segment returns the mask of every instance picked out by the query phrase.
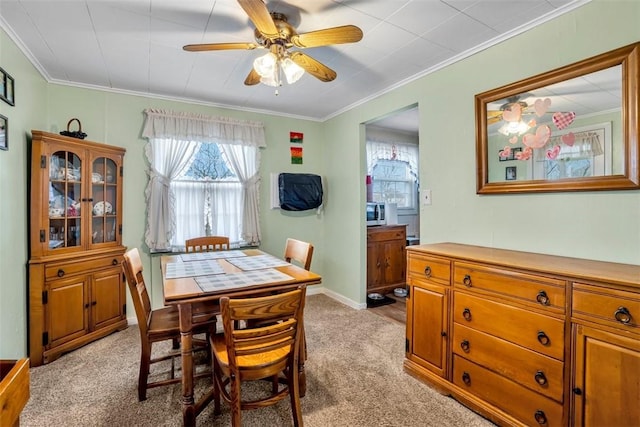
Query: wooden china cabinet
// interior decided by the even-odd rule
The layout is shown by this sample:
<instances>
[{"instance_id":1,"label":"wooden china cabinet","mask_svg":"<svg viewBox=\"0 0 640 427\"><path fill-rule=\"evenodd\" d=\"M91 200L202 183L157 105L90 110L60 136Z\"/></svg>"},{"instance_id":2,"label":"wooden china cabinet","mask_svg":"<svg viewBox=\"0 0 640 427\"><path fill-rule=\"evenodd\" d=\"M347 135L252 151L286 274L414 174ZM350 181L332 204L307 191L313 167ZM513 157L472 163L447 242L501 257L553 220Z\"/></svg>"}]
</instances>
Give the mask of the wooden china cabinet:
<instances>
[{"instance_id":1,"label":"wooden china cabinet","mask_svg":"<svg viewBox=\"0 0 640 427\"><path fill-rule=\"evenodd\" d=\"M63 354L127 326L125 290L121 269L122 256L126 248L121 244L122 222L123 164L124 149L99 143L33 130L32 136L30 182L30 249L29 272L29 354L32 367L53 361Z\"/></svg>"}]
</instances>

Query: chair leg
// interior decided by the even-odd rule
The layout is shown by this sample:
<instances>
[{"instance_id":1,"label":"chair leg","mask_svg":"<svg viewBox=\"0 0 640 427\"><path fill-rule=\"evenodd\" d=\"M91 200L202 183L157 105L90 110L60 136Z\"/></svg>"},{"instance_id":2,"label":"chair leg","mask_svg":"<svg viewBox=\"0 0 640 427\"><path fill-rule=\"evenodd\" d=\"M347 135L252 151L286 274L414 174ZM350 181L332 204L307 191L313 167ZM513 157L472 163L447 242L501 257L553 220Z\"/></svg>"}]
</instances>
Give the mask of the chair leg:
<instances>
[{"instance_id":1,"label":"chair leg","mask_svg":"<svg viewBox=\"0 0 640 427\"><path fill-rule=\"evenodd\" d=\"M151 346L149 345L143 345L141 351L140 367L139 371L138 388L138 396L140 402L146 400L147 385L150 368Z\"/></svg>"},{"instance_id":2,"label":"chair leg","mask_svg":"<svg viewBox=\"0 0 640 427\"><path fill-rule=\"evenodd\" d=\"M240 380L232 375L230 379L231 405L232 415L231 413L232 423L232 427L241 427L241 411L240 384Z\"/></svg>"},{"instance_id":3,"label":"chair leg","mask_svg":"<svg viewBox=\"0 0 640 427\"><path fill-rule=\"evenodd\" d=\"M290 368L289 376L288 374L287 377L288 384L291 403L291 406L294 424L295 427L303 427L302 413L300 401L300 395L299 380L298 375L297 368L298 367L294 366Z\"/></svg>"},{"instance_id":4,"label":"chair leg","mask_svg":"<svg viewBox=\"0 0 640 427\"><path fill-rule=\"evenodd\" d=\"M214 415L221 415L221 407L220 403L221 395L220 397L221 392L220 387L221 387L220 370L218 363L214 356L212 356L212 372L214 392L213 397L214 395Z\"/></svg>"}]
</instances>

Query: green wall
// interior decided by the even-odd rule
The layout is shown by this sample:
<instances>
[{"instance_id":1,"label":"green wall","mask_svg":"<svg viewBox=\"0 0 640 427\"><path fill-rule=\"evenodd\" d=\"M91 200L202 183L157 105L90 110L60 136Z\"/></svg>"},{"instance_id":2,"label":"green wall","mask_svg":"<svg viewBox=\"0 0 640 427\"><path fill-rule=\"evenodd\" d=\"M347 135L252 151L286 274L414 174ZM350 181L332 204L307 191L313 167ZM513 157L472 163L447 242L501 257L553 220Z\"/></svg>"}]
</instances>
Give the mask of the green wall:
<instances>
[{"instance_id":1,"label":"green wall","mask_svg":"<svg viewBox=\"0 0 640 427\"><path fill-rule=\"evenodd\" d=\"M267 146L262 156L261 220L264 250L275 254L282 253L286 237L291 236L313 242L316 247L312 269L322 275L324 291L350 305L363 307L366 291L364 200L365 196L364 123L416 103L420 110L420 176L422 188L432 189L433 205L421 207L421 243L448 241L621 262L640 264L640 191L478 196L475 192L475 154L474 95L624 45L640 40L640 2L595 0L578 9L352 109L323 123L46 83L5 33L0 31L0 65L16 79L16 106L0 105L0 113L10 118L10 151L0 153L0 330L0 358L16 358L26 355L27 330L26 281L28 211L27 206L27 136L32 128L58 133L72 116L80 119L89 139L125 147L124 245L143 247L146 178L143 151L145 141L140 138L144 108L161 108L262 121L266 124ZM326 201L322 215L311 212L292 214L269 209L269 174L273 172L295 172L316 173L324 176ZM304 132L304 165L290 165L288 131ZM157 283L156 263L144 252L144 267L151 278L154 304L162 302Z\"/></svg>"}]
</instances>

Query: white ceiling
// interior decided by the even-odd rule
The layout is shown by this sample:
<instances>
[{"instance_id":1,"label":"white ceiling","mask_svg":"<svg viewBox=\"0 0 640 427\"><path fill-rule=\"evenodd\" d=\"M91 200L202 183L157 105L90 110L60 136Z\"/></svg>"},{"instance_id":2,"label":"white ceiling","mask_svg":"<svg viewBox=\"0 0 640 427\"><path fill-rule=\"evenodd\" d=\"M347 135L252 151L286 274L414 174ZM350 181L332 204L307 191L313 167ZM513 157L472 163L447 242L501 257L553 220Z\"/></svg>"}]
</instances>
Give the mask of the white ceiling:
<instances>
[{"instance_id":1,"label":"white ceiling","mask_svg":"<svg viewBox=\"0 0 640 427\"><path fill-rule=\"evenodd\" d=\"M199 43L254 42L253 25L236 0L0 0L0 23L48 82L183 100L205 104L323 121L387 91L583 4L588 0L273 0L267 2L268 10L285 13L299 33L350 24L360 27L365 35L359 43L304 49L306 53L335 70L338 76L333 82L324 83L307 74L294 85L281 87L277 97L273 88L263 85L245 86L243 82L257 56L264 54L263 50L236 50L205 52L185 52L182 45Z\"/></svg>"}]
</instances>

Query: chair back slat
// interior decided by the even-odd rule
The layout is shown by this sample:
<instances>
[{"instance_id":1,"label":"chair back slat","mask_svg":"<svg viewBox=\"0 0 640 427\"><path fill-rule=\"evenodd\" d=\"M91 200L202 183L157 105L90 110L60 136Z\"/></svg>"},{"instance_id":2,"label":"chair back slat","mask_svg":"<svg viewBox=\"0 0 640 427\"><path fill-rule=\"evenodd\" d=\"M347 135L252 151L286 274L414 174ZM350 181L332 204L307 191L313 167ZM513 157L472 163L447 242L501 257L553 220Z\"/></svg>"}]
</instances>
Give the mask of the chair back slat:
<instances>
[{"instance_id":1,"label":"chair back slat","mask_svg":"<svg viewBox=\"0 0 640 427\"><path fill-rule=\"evenodd\" d=\"M291 238L288 238L286 242L284 258L288 263L294 261L300 264L305 270L309 270L310 268L314 248L312 244Z\"/></svg>"},{"instance_id":2,"label":"chair back slat","mask_svg":"<svg viewBox=\"0 0 640 427\"><path fill-rule=\"evenodd\" d=\"M224 236L206 236L204 237L199 237L185 240L185 244L186 252L209 252L214 251L229 250L230 248L229 238Z\"/></svg>"},{"instance_id":3,"label":"chair back slat","mask_svg":"<svg viewBox=\"0 0 640 427\"><path fill-rule=\"evenodd\" d=\"M151 304L148 292L144 280L142 263L137 248L132 248L123 255L124 259L122 265L125 276L132 299L141 334L146 335L150 320L151 314Z\"/></svg>"},{"instance_id":4,"label":"chair back slat","mask_svg":"<svg viewBox=\"0 0 640 427\"><path fill-rule=\"evenodd\" d=\"M285 349L289 356L297 359L306 287L303 286L299 289L289 292L261 297L238 299L231 299L224 297L220 300L223 325L229 358L229 365L232 370L237 363L236 358L249 355L265 354L276 350ZM272 320L274 323L263 326L240 329L235 329L239 321L255 320L259 319L262 323ZM273 363L281 363L281 360L273 360Z\"/></svg>"}]
</instances>

